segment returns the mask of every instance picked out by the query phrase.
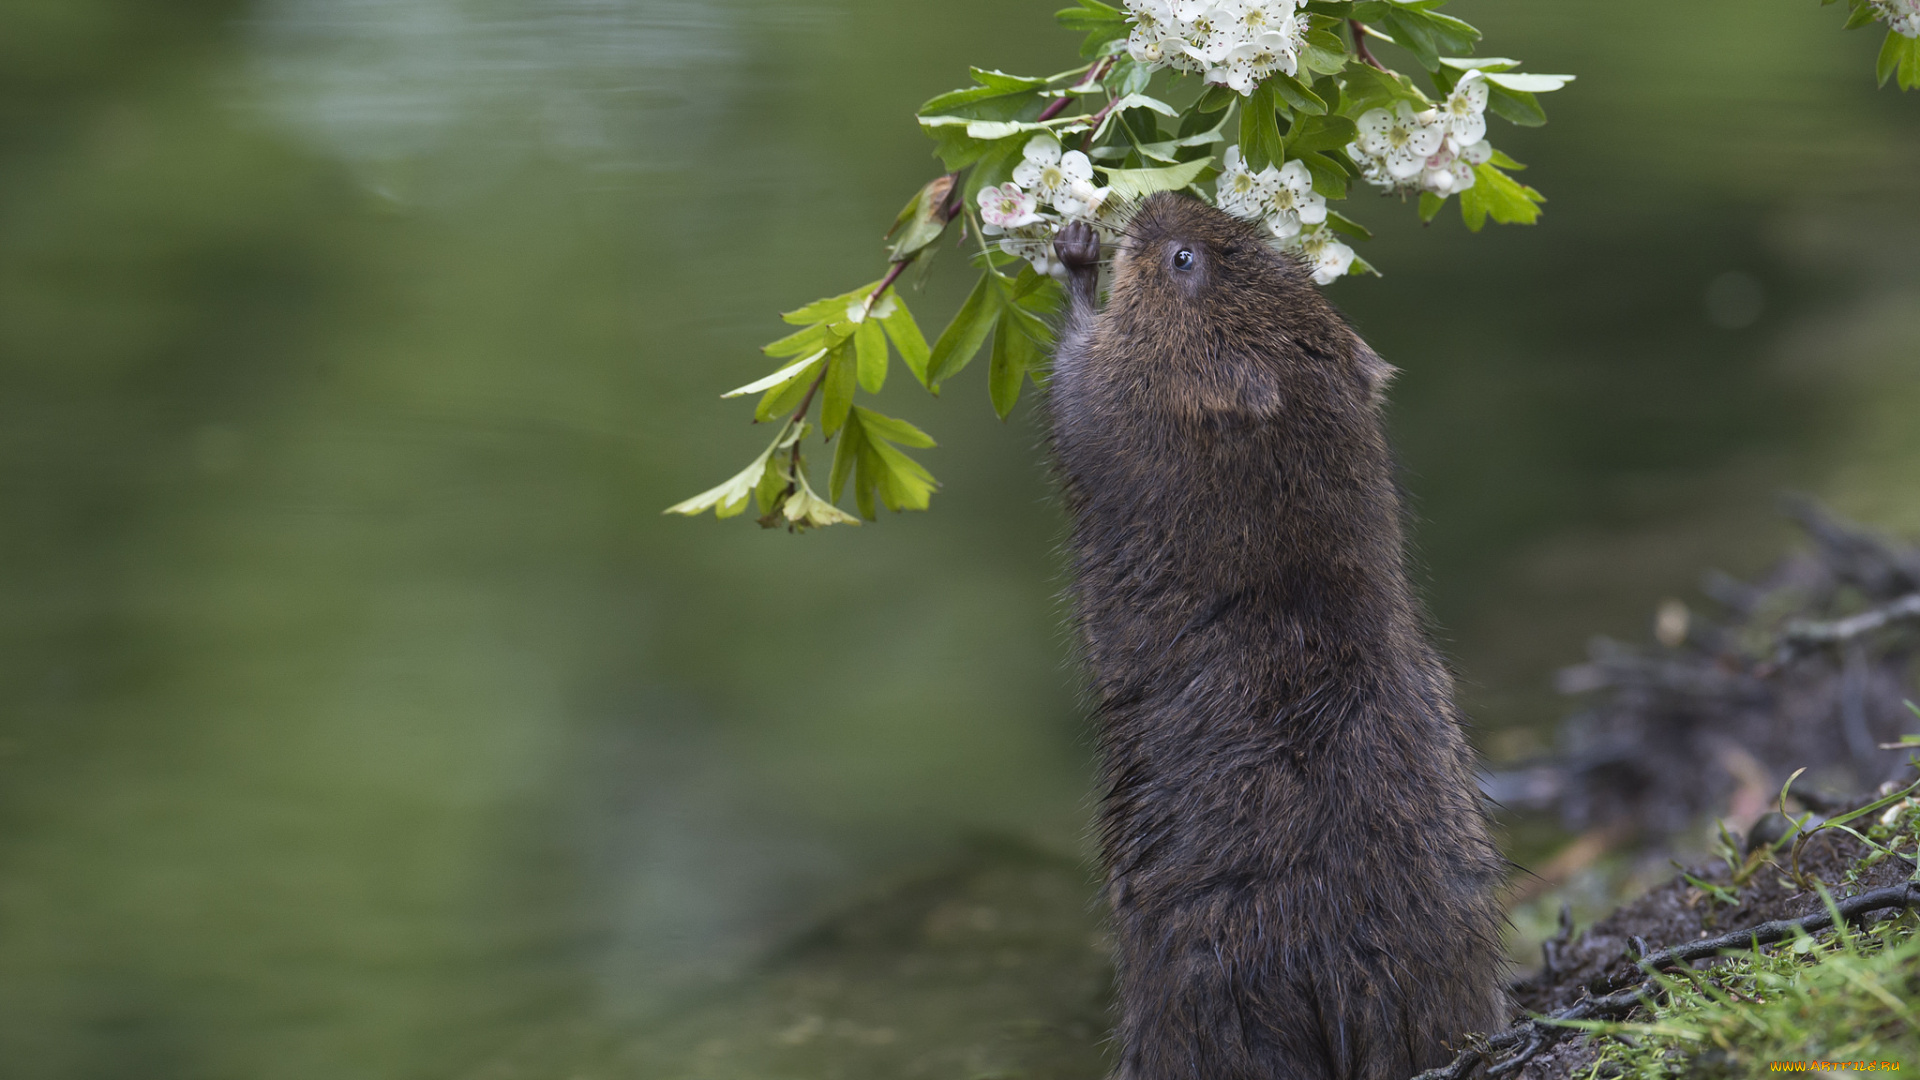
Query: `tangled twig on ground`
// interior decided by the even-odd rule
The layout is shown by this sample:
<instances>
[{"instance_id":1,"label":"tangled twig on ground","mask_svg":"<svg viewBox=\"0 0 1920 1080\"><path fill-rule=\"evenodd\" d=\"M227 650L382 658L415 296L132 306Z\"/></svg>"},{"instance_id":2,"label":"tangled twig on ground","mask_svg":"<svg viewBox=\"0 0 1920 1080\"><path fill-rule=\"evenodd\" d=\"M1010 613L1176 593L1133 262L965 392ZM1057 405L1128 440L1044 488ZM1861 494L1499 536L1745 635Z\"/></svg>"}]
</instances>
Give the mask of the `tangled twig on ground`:
<instances>
[{"instance_id":1,"label":"tangled twig on ground","mask_svg":"<svg viewBox=\"0 0 1920 1080\"><path fill-rule=\"evenodd\" d=\"M1757 926L1664 949L1638 957L1632 974L1601 979L1591 994L1570 1006L1544 1017L1532 1017L1459 1053L1450 1064L1420 1074L1412 1080L1464 1080L1483 1064L1487 1066L1484 1075L1494 1077L1515 1073L1553 1044L1579 1030L1568 1022L1623 1017L1647 1000L1648 984L1654 972L1683 966L1733 950L1763 947L1800 934L1817 934L1834 926L1836 910L1841 919L1852 924L1884 910L1920 907L1920 883L1908 882L1863 892L1836 902L1832 909L1823 909L1799 918L1770 920Z\"/></svg>"}]
</instances>

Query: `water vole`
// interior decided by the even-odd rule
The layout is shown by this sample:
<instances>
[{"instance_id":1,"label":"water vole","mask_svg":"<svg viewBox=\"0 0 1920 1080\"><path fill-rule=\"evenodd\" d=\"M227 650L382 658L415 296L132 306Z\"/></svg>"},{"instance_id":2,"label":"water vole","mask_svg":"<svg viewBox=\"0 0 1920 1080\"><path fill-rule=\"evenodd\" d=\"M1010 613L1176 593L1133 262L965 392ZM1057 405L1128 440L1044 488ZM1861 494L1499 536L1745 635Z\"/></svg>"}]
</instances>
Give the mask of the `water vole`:
<instances>
[{"instance_id":1,"label":"water vole","mask_svg":"<svg viewBox=\"0 0 1920 1080\"><path fill-rule=\"evenodd\" d=\"M1505 1021L1496 887L1504 867L1488 827L1446 669L1430 644L1404 569L1401 511L1377 408L1390 369L1351 330L1294 263L1244 223L1182 195L1152 196L1127 224L1104 311L1095 296L1099 241L1082 225L1063 230L1055 246L1068 271L1069 309L1050 386L1052 440L1072 521L1073 590L1097 707L1104 790L1099 821L1118 948L1120 1080L1239 1080L1330 1077L1396 1080L1446 1061L1468 1033L1496 1031Z\"/></svg>"}]
</instances>

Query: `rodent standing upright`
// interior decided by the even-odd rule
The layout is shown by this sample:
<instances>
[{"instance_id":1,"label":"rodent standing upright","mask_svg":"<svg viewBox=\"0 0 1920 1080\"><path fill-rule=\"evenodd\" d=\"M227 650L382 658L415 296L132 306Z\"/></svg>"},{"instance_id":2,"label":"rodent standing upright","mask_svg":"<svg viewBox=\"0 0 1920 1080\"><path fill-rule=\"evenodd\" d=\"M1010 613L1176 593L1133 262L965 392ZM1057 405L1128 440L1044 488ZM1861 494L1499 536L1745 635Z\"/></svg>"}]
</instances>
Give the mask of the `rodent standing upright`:
<instances>
[{"instance_id":1,"label":"rodent standing upright","mask_svg":"<svg viewBox=\"0 0 1920 1080\"><path fill-rule=\"evenodd\" d=\"M1469 1033L1495 1031L1505 1019L1496 887L1505 866L1491 837L1447 671L1428 640L1404 567L1400 505L1378 412L1388 368L1320 295L1301 268L1242 222L1182 195L1149 197L1125 227L1104 312L1095 296L1099 239L1081 224L1056 239L1071 300L1049 387L1052 440L1072 522L1073 591L1096 703L1104 790L1099 822L1118 951L1118 1080L1398 1080L1447 1061Z\"/></svg>"}]
</instances>

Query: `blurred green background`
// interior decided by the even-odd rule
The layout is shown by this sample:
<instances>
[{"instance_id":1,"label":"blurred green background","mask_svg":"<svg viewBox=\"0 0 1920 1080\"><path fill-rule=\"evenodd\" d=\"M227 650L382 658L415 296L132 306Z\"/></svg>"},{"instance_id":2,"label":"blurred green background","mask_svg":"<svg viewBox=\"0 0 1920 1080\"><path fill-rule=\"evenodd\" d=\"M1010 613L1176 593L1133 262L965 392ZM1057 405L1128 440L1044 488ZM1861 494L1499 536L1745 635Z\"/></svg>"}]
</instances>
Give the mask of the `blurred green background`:
<instances>
[{"instance_id":1,"label":"blurred green background","mask_svg":"<svg viewBox=\"0 0 1920 1080\"><path fill-rule=\"evenodd\" d=\"M1085 859L1090 760L1058 594L1061 532L1028 402L1003 426L971 370L938 402L896 377L881 404L942 439L923 459L946 484L931 512L800 537L658 512L736 471L766 440L719 391L762 374L778 311L878 276L880 230L935 166L910 110L979 64L1032 73L1070 67L1075 38L1053 28L1049 0L7 0L0 33L0 1075L30 1077L1098 1076L1102 965ZM1551 200L1540 226L1467 235L1452 210L1423 230L1408 207L1362 195L1350 210L1380 235L1363 253L1388 276L1339 282L1331 293L1401 376L1392 409L1429 596L1490 761L1544 749L1563 708L1548 683L1596 631L1639 639L1653 606L1712 566L1751 573L1790 543L1773 495L1802 489L1881 529L1920 527L1920 97L1872 87L1878 38L1809 0L1456 0L1492 53L1580 79L1550 99L1548 128L1492 130ZM935 330L960 300L955 259L938 260L915 308Z\"/></svg>"}]
</instances>

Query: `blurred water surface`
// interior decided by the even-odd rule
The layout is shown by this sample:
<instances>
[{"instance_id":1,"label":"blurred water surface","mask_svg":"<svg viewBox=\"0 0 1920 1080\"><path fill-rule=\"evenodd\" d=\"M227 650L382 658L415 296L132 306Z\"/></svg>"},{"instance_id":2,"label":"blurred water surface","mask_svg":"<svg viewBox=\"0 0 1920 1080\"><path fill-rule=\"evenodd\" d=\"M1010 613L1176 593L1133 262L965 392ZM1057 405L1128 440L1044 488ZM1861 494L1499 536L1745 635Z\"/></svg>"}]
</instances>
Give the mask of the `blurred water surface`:
<instances>
[{"instance_id":1,"label":"blurred water surface","mask_svg":"<svg viewBox=\"0 0 1920 1080\"><path fill-rule=\"evenodd\" d=\"M942 438L926 460L946 485L931 513L797 538L742 524L661 519L658 508L731 474L765 438L715 393L759 374L776 312L878 274L877 232L934 166L908 113L977 64L1044 73L1068 65L1072 42L1027 0L258 0L16 0L0 13L0 588L0 1074L84 1078L562 1075L589 1058L607 1075L743 1075L725 1040L765 1028L778 1046L836 1047L792 1075L975 1075L1001 1066L963 1056L915 1065L907 1028L838 1023L796 1004L838 979L920 1023L970 1023L998 983L934 947L982 933L1025 991L1072 1004L1060 1038L1093 1044L1099 967L1080 921L1089 760L1057 597L1059 531L1027 406L1002 426L971 372L937 403L896 377L883 404ZM1876 526L1920 529L1920 97L1872 89L1874 41L1811 2L1456 3L1498 53L1579 75L1541 131L1494 130L1552 200L1542 225L1469 236L1452 216L1422 230L1399 204L1356 200L1386 279L1340 282L1333 294L1401 375L1392 408L1432 603L1492 758L1541 748L1560 709L1547 682L1594 631L1639 637L1652 606L1712 565L1751 571L1787 541L1769 502L1779 488L1810 489ZM820 917L917 868L951 864L981 834L1053 850L947 876L955 896L1047 898L1028 929L932 892L914 944L776 951ZM958 260L939 259L916 307L931 324L955 308ZM802 965L788 991L736 980L776 955ZM1050 982L1016 975L1034 940L1059 944ZM907 969L946 998L888 992ZM1031 1075L1087 1075L1090 1053Z\"/></svg>"}]
</instances>

